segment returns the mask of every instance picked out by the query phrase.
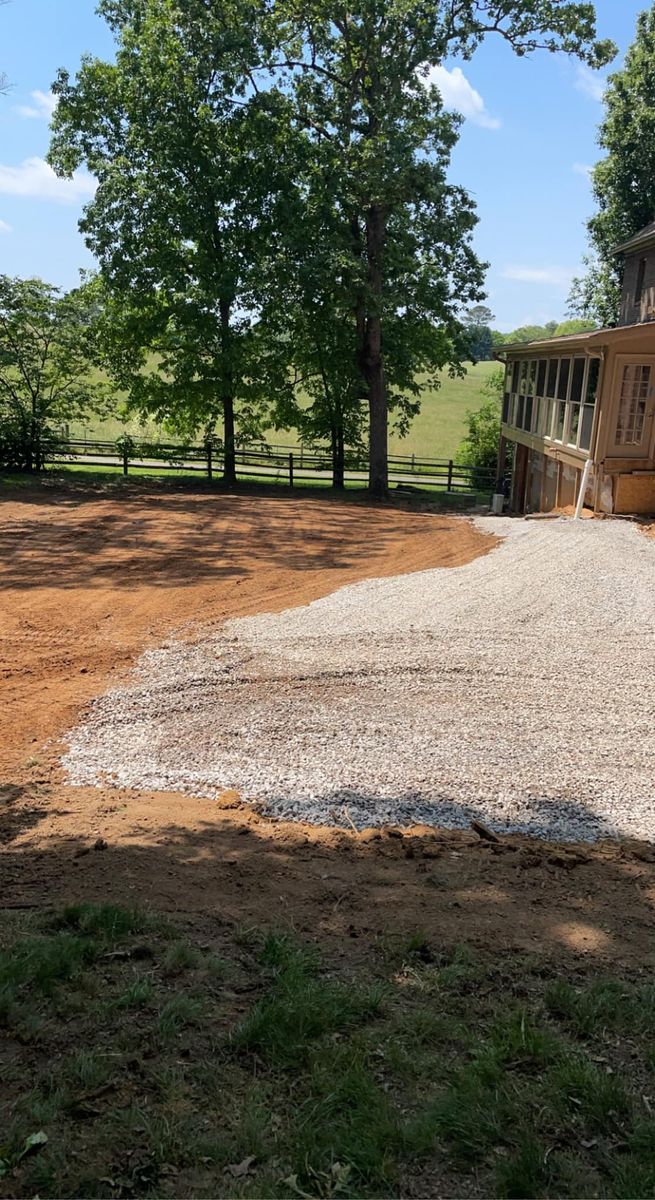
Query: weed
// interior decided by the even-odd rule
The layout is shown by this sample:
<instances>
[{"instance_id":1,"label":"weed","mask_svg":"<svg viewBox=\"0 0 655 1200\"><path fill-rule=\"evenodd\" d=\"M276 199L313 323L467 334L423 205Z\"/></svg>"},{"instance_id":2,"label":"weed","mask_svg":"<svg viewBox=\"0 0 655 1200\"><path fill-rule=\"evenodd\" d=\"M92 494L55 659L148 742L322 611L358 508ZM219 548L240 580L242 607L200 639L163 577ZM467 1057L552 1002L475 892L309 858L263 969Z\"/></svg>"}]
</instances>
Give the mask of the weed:
<instances>
[{"instance_id":1,"label":"weed","mask_svg":"<svg viewBox=\"0 0 655 1200\"><path fill-rule=\"evenodd\" d=\"M614 1074L608 1074L586 1059L570 1053L551 1071L551 1081L555 1102L585 1121L594 1131L611 1132L616 1129L620 1119L628 1114L631 1106L629 1097L620 1079Z\"/></svg>"},{"instance_id":2,"label":"weed","mask_svg":"<svg viewBox=\"0 0 655 1200\"><path fill-rule=\"evenodd\" d=\"M512 1200L521 1200L538 1195L547 1187L550 1176L542 1145L533 1135L524 1135L511 1153L498 1167L496 1173L497 1195Z\"/></svg>"},{"instance_id":3,"label":"weed","mask_svg":"<svg viewBox=\"0 0 655 1200\"><path fill-rule=\"evenodd\" d=\"M202 1004L199 999L188 996L183 993L179 993L166 1002L159 1015L158 1026L159 1035L166 1042L178 1036L185 1027L199 1023L202 1012Z\"/></svg>"},{"instance_id":4,"label":"weed","mask_svg":"<svg viewBox=\"0 0 655 1200\"><path fill-rule=\"evenodd\" d=\"M180 940L175 940L168 948L162 962L162 970L165 976L175 976L181 974L185 971L195 968L199 965L200 957L197 950L187 942Z\"/></svg>"},{"instance_id":5,"label":"weed","mask_svg":"<svg viewBox=\"0 0 655 1200\"><path fill-rule=\"evenodd\" d=\"M268 938L262 952L262 963L275 968L274 980L270 989L233 1033L230 1043L234 1049L256 1051L272 1062L285 1066L297 1065L305 1060L312 1041L328 1033L349 1028L376 1015L380 1010L384 992L378 987L362 988L319 977L315 955L302 948L297 948L285 938Z\"/></svg>"},{"instance_id":6,"label":"weed","mask_svg":"<svg viewBox=\"0 0 655 1200\"><path fill-rule=\"evenodd\" d=\"M137 978L119 995L116 1001L117 1008L141 1008L147 1006L150 1002L153 996L154 990L152 982L146 978Z\"/></svg>"},{"instance_id":7,"label":"weed","mask_svg":"<svg viewBox=\"0 0 655 1200\"><path fill-rule=\"evenodd\" d=\"M109 904L98 905L83 903L66 907L55 921L55 928L65 928L87 936L93 935L112 941L117 941L131 935L144 932L153 926L152 918L137 908L130 908Z\"/></svg>"}]
</instances>

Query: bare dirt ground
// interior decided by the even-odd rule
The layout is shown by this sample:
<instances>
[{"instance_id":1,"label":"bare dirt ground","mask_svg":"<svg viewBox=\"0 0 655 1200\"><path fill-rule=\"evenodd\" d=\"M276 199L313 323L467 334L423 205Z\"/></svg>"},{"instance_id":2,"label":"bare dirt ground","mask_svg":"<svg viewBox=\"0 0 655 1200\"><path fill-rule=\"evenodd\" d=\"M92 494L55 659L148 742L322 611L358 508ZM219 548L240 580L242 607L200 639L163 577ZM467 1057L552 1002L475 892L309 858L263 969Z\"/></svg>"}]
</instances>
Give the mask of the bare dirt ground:
<instances>
[{"instance_id":1,"label":"bare dirt ground","mask_svg":"<svg viewBox=\"0 0 655 1200\"><path fill-rule=\"evenodd\" d=\"M611 960L634 968L655 965L655 853L646 845L551 846L516 836L492 844L472 834L416 829L404 836L398 830L347 832L267 821L241 805L235 794L211 802L182 795L70 787L59 766L60 736L77 720L86 703L124 673L146 647L158 645L173 632L186 638L229 617L286 608L319 597L353 580L466 563L496 544L463 519L310 497L202 495L179 491L151 492L132 487L126 494L39 489L5 495L0 504L0 776L1 902L6 908L44 906L79 899L111 899L246 925L291 924L300 934L321 938L355 959L386 932L421 930L444 945L467 941L502 951L525 950L585 960L585 970Z\"/></svg>"}]
</instances>

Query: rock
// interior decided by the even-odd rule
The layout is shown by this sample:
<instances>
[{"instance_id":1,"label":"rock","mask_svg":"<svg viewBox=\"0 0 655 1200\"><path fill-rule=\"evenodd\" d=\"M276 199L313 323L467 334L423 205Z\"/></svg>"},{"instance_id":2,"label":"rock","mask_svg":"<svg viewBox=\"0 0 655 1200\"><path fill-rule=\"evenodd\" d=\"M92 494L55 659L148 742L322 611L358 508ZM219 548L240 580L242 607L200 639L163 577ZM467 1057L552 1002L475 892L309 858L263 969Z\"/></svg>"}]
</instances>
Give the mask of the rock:
<instances>
[{"instance_id":1,"label":"rock","mask_svg":"<svg viewBox=\"0 0 655 1200\"><path fill-rule=\"evenodd\" d=\"M228 810L240 808L242 804L242 799L240 793L234 789L227 789L219 794L216 798L216 803L217 807Z\"/></svg>"}]
</instances>

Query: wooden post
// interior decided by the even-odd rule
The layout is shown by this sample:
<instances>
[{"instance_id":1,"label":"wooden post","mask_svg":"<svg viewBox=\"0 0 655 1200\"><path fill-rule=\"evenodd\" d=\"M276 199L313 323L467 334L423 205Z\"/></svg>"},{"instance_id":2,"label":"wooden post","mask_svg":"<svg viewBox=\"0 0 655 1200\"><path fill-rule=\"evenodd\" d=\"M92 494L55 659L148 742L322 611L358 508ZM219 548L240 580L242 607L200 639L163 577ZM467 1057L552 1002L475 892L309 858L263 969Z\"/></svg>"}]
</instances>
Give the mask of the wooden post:
<instances>
[{"instance_id":1,"label":"wooden post","mask_svg":"<svg viewBox=\"0 0 655 1200\"><path fill-rule=\"evenodd\" d=\"M128 446L127 442L124 442L122 447L123 469L123 475L126 476L128 475L128 465L129 461L128 456Z\"/></svg>"},{"instance_id":2,"label":"wooden post","mask_svg":"<svg viewBox=\"0 0 655 1200\"><path fill-rule=\"evenodd\" d=\"M293 453L289 453L289 485L292 489L294 486L294 458Z\"/></svg>"},{"instance_id":3,"label":"wooden post","mask_svg":"<svg viewBox=\"0 0 655 1200\"><path fill-rule=\"evenodd\" d=\"M211 442L207 442L207 474L210 481L212 480L212 447Z\"/></svg>"},{"instance_id":4,"label":"wooden post","mask_svg":"<svg viewBox=\"0 0 655 1200\"><path fill-rule=\"evenodd\" d=\"M447 491L450 492L452 487L453 465L453 461L452 459L448 461Z\"/></svg>"},{"instance_id":5,"label":"wooden post","mask_svg":"<svg viewBox=\"0 0 655 1200\"><path fill-rule=\"evenodd\" d=\"M502 434L499 441L495 487L497 493L503 492L505 479L507 452L507 440Z\"/></svg>"},{"instance_id":6,"label":"wooden post","mask_svg":"<svg viewBox=\"0 0 655 1200\"><path fill-rule=\"evenodd\" d=\"M412 458L411 469L414 474L415 471L415 455L416 454L412 453Z\"/></svg>"}]
</instances>

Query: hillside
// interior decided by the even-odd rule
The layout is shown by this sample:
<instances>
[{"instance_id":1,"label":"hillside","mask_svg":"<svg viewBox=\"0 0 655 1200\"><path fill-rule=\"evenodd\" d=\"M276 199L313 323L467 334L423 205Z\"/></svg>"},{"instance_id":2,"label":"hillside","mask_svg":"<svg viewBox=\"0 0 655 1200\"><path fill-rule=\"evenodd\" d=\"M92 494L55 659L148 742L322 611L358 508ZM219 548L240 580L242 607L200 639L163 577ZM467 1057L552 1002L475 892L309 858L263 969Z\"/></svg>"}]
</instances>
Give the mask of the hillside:
<instances>
[{"instance_id":1,"label":"hillside","mask_svg":"<svg viewBox=\"0 0 655 1200\"><path fill-rule=\"evenodd\" d=\"M421 412L414 422L407 437L402 438L392 430L389 441L390 453L435 458L454 458L466 430L465 418L468 410L477 408L482 403L484 383L498 365L494 363L484 362L468 366L467 374L462 378L451 379L444 372L440 387L423 394ZM136 438L175 440L164 434L154 421L147 421L143 427L135 417L124 423L115 418L100 420L91 418L86 422L70 422L70 436L76 438L99 438L112 441L125 431ZM267 441L292 446L297 444L295 432L270 431Z\"/></svg>"}]
</instances>

